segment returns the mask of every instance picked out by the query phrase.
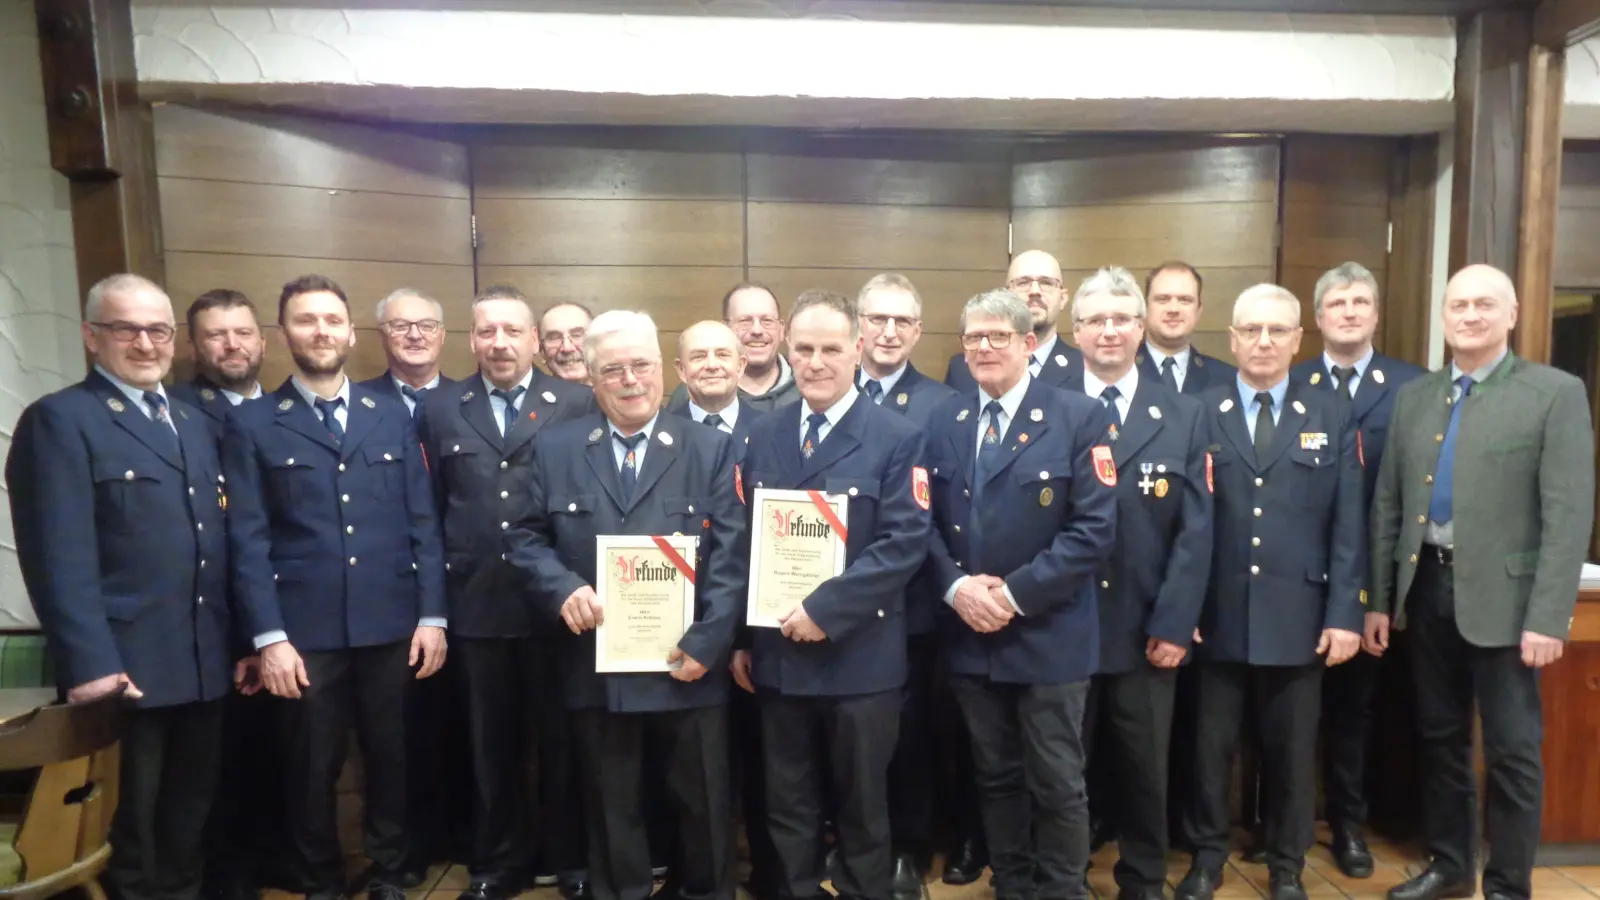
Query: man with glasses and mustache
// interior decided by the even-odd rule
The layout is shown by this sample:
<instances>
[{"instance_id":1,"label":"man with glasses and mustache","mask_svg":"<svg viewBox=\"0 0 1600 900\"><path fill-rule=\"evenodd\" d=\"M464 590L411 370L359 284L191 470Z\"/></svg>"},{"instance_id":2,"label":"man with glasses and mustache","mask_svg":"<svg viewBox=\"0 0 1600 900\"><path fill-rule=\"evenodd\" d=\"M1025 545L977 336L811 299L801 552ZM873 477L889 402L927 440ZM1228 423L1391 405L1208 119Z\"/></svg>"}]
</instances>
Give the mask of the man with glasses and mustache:
<instances>
[{"instance_id":1,"label":"man with glasses and mustache","mask_svg":"<svg viewBox=\"0 0 1600 900\"><path fill-rule=\"evenodd\" d=\"M343 367L355 339L346 296L334 281L309 274L285 284L279 300L279 327L297 370L275 393L240 407L230 416L223 444L235 595L260 658L259 682L280 700L288 776L286 789L291 861L310 900L333 900L347 895L335 811L335 789L352 726L359 734L365 771L365 853L372 862L362 885L375 900L403 900L405 883L411 882L407 806L407 687L412 680L430 677L443 665L446 651L445 571L432 488L413 418L401 402L350 382Z\"/></svg>"},{"instance_id":2,"label":"man with glasses and mustache","mask_svg":"<svg viewBox=\"0 0 1600 900\"><path fill-rule=\"evenodd\" d=\"M172 303L160 287L139 276L122 273L93 285L85 303L81 338L95 362L85 380L30 403L17 424L5 470L18 555L27 592L39 619L65 702L127 702L120 749L120 792L109 836L116 849L105 869L105 887L116 900L194 900L201 889L204 831L219 773L224 697L229 693L236 647L229 592L224 489L215 441L201 412L168 396L161 383L171 364L175 331Z\"/></svg>"},{"instance_id":3,"label":"man with glasses and mustache","mask_svg":"<svg viewBox=\"0 0 1600 900\"><path fill-rule=\"evenodd\" d=\"M526 850L533 843L543 850L537 866L557 874L568 897L580 893L583 880L582 808L572 774L574 753L556 685L560 676L555 653L561 633L550 617L537 616L523 599L524 579L503 557L502 538L534 475L534 438L547 427L593 410L593 394L586 388L540 372L534 365L538 339L533 312L524 295L512 286L494 286L482 291L473 303L470 342L480 373L429 395L421 428L442 521L452 654L466 693L465 725L472 755L472 821L468 855L469 883L460 900L505 900L533 884L535 861ZM524 785L528 759L538 758L538 785Z\"/></svg>"},{"instance_id":4,"label":"man with glasses and mustache","mask_svg":"<svg viewBox=\"0 0 1600 900\"><path fill-rule=\"evenodd\" d=\"M215 900L243 900L255 897L260 884L276 882L270 865L281 856L282 822L281 766L272 748L275 739L270 694L233 694L225 702L222 767L215 804L207 829L207 870L205 894ZM191 354L196 370L193 380L173 386L171 395L205 412L216 440L221 440L229 412L243 401L258 398L262 393L257 377L263 361L265 344L253 303L241 292L221 287L199 295L186 312Z\"/></svg>"},{"instance_id":5,"label":"man with glasses and mustache","mask_svg":"<svg viewBox=\"0 0 1600 900\"><path fill-rule=\"evenodd\" d=\"M440 373L440 362L446 332L443 323L443 307L438 302L412 289L402 287L380 300L376 308L378 328L383 338L387 367L385 374L359 383L362 387L402 400L415 419L420 414L419 407L429 392L455 382Z\"/></svg>"},{"instance_id":6,"label":"man with glasses and mustache","mask_svg":"<svg viewBox=\"0 0 1600 900\"><path fill-rule=\"evenodd\" d=\"M662 411L663 373L657 328L647 314L614 309L595 318L584 342L598 413L552 427L535 438L532 479L506 539L509 561L521 571L536 609L568 630L560 644L561 690L578 742L589 842L590 875L596 900L645 900L653 889L645 811L648 754L655 754L670 798L676 843L674 896L694 900L733 900L734 866L726 713L729 656L743 610L748 568L746 519L735 468L739 453L728 435ZM692 625L659 660L670 672L600 674L596 670L597 634L610 613L597 593L597 535L687 535L697 540L692 565L683 558L675 577L692 568L695 607Z\"/></svg>"},{"instance_id":7,"label":"man with glasses and mustache","mask_svg":"<svg viewBox=\"0 0 1600 900\"><path fill-rule=\"evenodd\" d=\"M1073 331L1085 356L1084 393L1104 404L1116 430L1110 449L1117 468L1117 539L1114 553L1099 577L1100 662L1089 689L1083 740L1092 760L1091 810L1118 835L1119 856L1114 873L1123 900L1161 900L1167 876L1168 824L1167 773L1178 668L1189 659L1210 569L1212 496L1207 476L1207 426L1200 402L1175 392L1134 365L1144 335L1145 305L1139 285L1125 268L1105 268L1083 281L1072 301Z\"/></svg>"},{"instance_id":8,"label":"man with glasses and mustache","mask_svg":"<svg viewBox=\"0 0 1600 900\"><path fill-rule=\"evenodd\" d=\"M894 751L906 674L905 594L927 551L929 504L921 431L904 417L871 403L854 384L863 342L857 310L848 297L811 289L798 297L788 322L789 357L803 400L762 418L754 427L741 482L746 493L762 487L844 494L848 502L845 553L844 573L822 583L785 616L781 628L751 628L750 647L734 653L733 670L738 685L757 696L762 718L768 824L780 861L779 900L810 900L818 895L825 877L818 842L826 812L836 811L838 866L831 879L841 897L889 900L894 889L886 776Z\"/></svg>"},{"instance_id":9,"label":"man with glasses and mustache","mask_svg":"<svg viewBox=\"0 0 1600 900\"><path fill-rule=\"evenodd\" d=\"M1079 349L1069 346L1058 335L1056 324L1067 298L1060 263L1050 254L1040 250L1027 250L1017 255L1010 264L1005 287L1025 302L1032 318L1032 329L1035 339L1027 364L1029 375L1050 385L1074 390L1082 371L1082 355ZM965 396L977 391L977 384L969 367L966 353L957 353L950 360L944 382Z\"/></svg>"},{"instance_id":10,"label":"man with glasses and mustache","mask_svg":"<svg viewBox=\"0 0 1600 900\"><path fill-rule=\"evenodd\" d=\"M895 847L894 889L897 900L914 900L922 894L922 869L930 855L936 802L953 830L953 851L948 855L944 873L945 883L964 884L977 879L986 864L970 752L959 714L950 714L954 702L937 673L937 646L934 630L939 593L919 577L907 596L908 674L895 758L890 770L890 815ZM873 277L859 290L857 303L863 328L864 349L857 387L875 404L901 414L923 430L933 409L955 395L954 390L921 374L909 360L922 334L922 300L913 283L902 274L884 273ZM926 789L948 770L956 773L948 792L934 792ZM935 724L941 705L948 721Z\"/></svg>"},{"instance_id":11,"label":"man with glasses and mustache","mask_svg":"<svg viewBox=\"0 0 1600 900\"><path fill-rule=\"evenodd\" d=\"M1144 292L1147 300L1146 339L1136 359L1142 373L1161 382L1174 391L1197 396L1215 384L1232 384L1235 374L1234 366L1202 353L1192 346L1192 336L1199 323L1203 309L1201 276L1196 268L1183 261L1168 261L1157 266L1146 276Z\"/></svg>"},{"instance_id":12,"label":"man with glasses and mustache","mask_svg":"<svg viewBox=\"0 0 1600 900\"><path fill-rule=\"evenodd\" d=\"M591 378L584 354L585 334L594 314L586 307L575 303L565 302L550 306L539 319L538 333L542 351L551 373L557 377L570 382L589 384Z\"/></svg>"},{"instance_id":13,"label":"man with glasses and mustache","mask_svg":"<svg viewBox=\"0 0 1600 900\"><path fill-rule=\"evenodd\" d=\"M1109 415L1099 402L1029 374L1038 321L1027 303L1007 289L976 294L961 310L961 339L976 386L934 410L928 433L936 540L930 545L926 569L947 608L941 619L941 641L954 692L970 736L997 900L1057 900L1087 897L1090 827L1084 781L1083 715L1100 643L1093 581L1112 553L1115 536L1117 475L1108 440Z\"/></svg>"},{"instance_id":14,"label":"man with glasses and mustache","mask_svg":"<svg viewBox=\"0 0 1600 900\"><path fill-rule=\"evenodd\" d=\"M1346 406L1329 393L1291 381L1288 369L1301 340L1299 300L1279 285L1262 284L1243 291L1234 305L1231 340L1239 371L1234 384L1215 386L1204 395L1215 499L1211 578L1199 629L1204 641L1198 648L1198 739L1194 752L1197 795L1188 832L1196 843L1192 864L1176 891L1176 900L1210 900L1222 882L1231 831L1229 799L1234 753L1246 715L1254 716L1263 744L1263 825L1271 900L1305 900L1301 874L1314 837L1315 769L1320 687L1324 669L1347 661L1359 650L1366 578L1366 538L1362 476L1356 434Z\"/></svg>"}]
</instances>

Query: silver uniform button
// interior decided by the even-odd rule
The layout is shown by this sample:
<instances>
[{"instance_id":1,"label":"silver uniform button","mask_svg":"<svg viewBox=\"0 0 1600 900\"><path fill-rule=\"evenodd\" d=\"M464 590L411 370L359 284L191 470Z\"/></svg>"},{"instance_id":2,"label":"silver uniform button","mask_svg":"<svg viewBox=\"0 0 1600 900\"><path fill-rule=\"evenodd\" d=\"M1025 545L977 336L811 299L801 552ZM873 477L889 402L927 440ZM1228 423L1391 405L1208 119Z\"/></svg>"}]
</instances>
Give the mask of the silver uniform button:
<instances>
[{"instance_id":1,"label":"silver uniform button","mask_svg":"<svg viewBox=\"0 0 1600 900\"><path fill-rule=\"evenodd\" d=\"M687 510L690 514L694 513L694 507L693 505L689 505L687 509Z\"/></svg>"},{"instance_id":2,"label":"silver uniform button","mask_svg":"<svg viewBox=\"0 0 1600 900\"><path fill-rule=\"evenodd\" d=\"M855 486L848 489L848 496L858 496L858 490Z\"/></svg>"},{"instance_id":3,"label":"silver uniform button","mask_svg":"<svg viewBox=\"0 0 1600 900\"><path fill-rule=\"evenodd\" d=\"M878 618L885 618L885 612L880 608L877 612Z\"/></svg>"},{"instance_id":4,"label":"silver uniform button","mask_svg":"<svg viewBox=\"0 0 1600 900\"><path fill-rule=\"evenodd\" d=\"M1048 471L1041 471L1039 475L1041 480L1046 480L1050 477Z\"/></svg>"},{"instance_id":5,"label":"silver uniform button","mask_svg":"<svg viewBox=\"0 0 1600 900\"><path fill-rule=\"evenodd\" d=\"M460 445L458 444L452 446L452 452L460 452Z\"/></svg>"},{"instance_id":6,"label":"silver uniform button","mask_svg":"<svg viewBox=\"0 0 1600 900\"><path fill-rule=\"evenodd\" d=\"M352 556L349 560L349 565L353 567L357 564L357 558Z\"/></svg>"},{"instance_id":7,"label":"silver uniform button","mask_svg":"<svg viewBox=\"0 0 1600 900\"><path fill-rule=\"evenodd\" d=\"M204 528L203 523L197 523L196 525L197 531L203 532Z\"/></svg>"},{"instance_id":8,"label":"silver uniform button","mask_svg":"<svg viewBox=\"0 0 1600 900\"><path fill-rule=\"evenodd\" d=\"M197 596L197 604L203 604L204 600L203 596Z\"/></svg>"},{"instance_id":9,"label":"silver uniform button","mask_svg":"<svg viewBox=\"0 0 1600 900\"><path fill-rule=\"evenodd\" d=\"M502 530L506 530L510 527L508 522L502 522L500 526Z\"/></svg>"},{"instance_id":10,"label":"silver uniform button","mask_svg":"<svg viewBox=\"0 0 1600 900\"><path fill-rule=\"evenodd\" d=\"M1252 575L1258 575L1260 571L1259 566L1252 565L1250 570Z\"/></svg>"},{"instance_id":11,"label":"silver uniform button","mask_svg":"<svg viewBox=\"0 0 1600 900\"><path fill-rule=\"evenodd\" d=\"M124 475L124 479L130 481L135 479L135 473L131 470L127 470Z\"/></svg>"},{"instance_id":12,"label":"silver uniform button","mask_svg":"<svg viewBox=\"0 0 1600 900\"><path fill-rule=\"evenodd\" d=\"M953 529L955 533L961 533L961 525L953 525Z\"/></svg>"},{"instance_id":13,"label":"silver uniform button","mask_svg":"<svg viewBox=\"0 0 1600 900\"><path fill-rule=\"evenodd\" d=\"M353 534L354 530L353 526L347 526L345 530L347 535Z\"/></svg>"},{"instance_id":14,"label":"silver uniform button","mask_svg":"<svg viewBox=\"0 0 1600 900\"><path fill-rule=\"evenodd\" d=\"M501 499L509 499L509 491L502 491L500 494Z\"/></svg>"},{"instance_id":15,"label":"silver uniform button","mask_svg":"<svg viewBox=\"0 0 1600 900\"><path fill-rule=\"evenodd\" d=\"M345 503L349 503L350 499L348 494L341 495L341 502Z\"/></svg>"},{"instance_id":16,"label":"silver uniform button","mask_svg":"<svg viewBox=\"0 0 1600 900\"><path fill-rule=\"evenodd\" d=\"M384 453L383 457L385 461L392 461L393 457L390 453Z\"/></svg>"},{"instance_id":17,"label":"silver uniform button","mask_svg":"<svg viewBox=\"0 0 1600 900\"><path fill-rule=\"evenodd\" d=\"M346 465L341 462L338 466L338 472L346 472Z\"/></svg>"},{"instance_id":18,"label":"silver uniform button","mask_svg":"<svg viewBox=\"0 0 1600 900\"><path fill-rule=\"evenodd\" d=\"M1254 508L1253 513L1255 517L1262 517L1262 508Z\"/></svg>"},{"instance_id":19,"label":"silver uniform button","mask_svg":"<svg viewBox=\"0 0 1600 900\"><path fill-rule=\"evenodd\" d=\"M507 469L509 464L508 461L502 461L499 466L502 470Z\"/></svg>"},{"instance_id":20,"label":"silver uniform button","mask_svg":"<svg viewBox=\"0 0 1600 900\"><path fill-rule=\"evenodd\" d=\"M201 559L199 563L199 567L203 570L206 566L207 562L205 559Z\"/></svg>"},{"instance_id":21,"label":"silver uniform button","mask_svg":"<svg viewBox=\"0 0 1600 900\"><path fill-rule=\"evenodd\" d=\"M189 496L194 496L195 492L194 488L192 486L188 488L188 492Z\"/></svg>"},{"instance_id":22,"label":"silver uniform button","mask_svg":"<svg viewBox=\"0 0 1600 900\"><path fill-rule=\"evenodd\" d=\"M1101 588L1108 589L1110 586L1108 581L1103 580L1100 584Z\"/></svg>"},{"instance_id":23,"label":"silver uniform button","mask_svg":"<svg viewBox=\"0 0 1600 900\"><path fill-rule=\"evenodd\" d=\"M576 512L577 508L575 503L569 503L568 510L570 512Z\"/></svg>"},{"instance_id":24,"label":"silver uniform button","mask_svg":"<svg viewBox=\"0 0 1600 900\"><path fill-rule=\"evenodd\" d=\"M1261 545L1261 541L1259 537L1252 537L1252 547L1258 547Z\"/></svg>"},{"instance_id":25,"label":"silver uniform button","mask_svg":"<svg viewBox=\"0 0 1600 900\"><path fill-rule=\"evenodd\" d=\"M1255 480L1255 486L1260 487L1264 485L1264 479L1258 476Z\"/></svg>"}]
</instances>

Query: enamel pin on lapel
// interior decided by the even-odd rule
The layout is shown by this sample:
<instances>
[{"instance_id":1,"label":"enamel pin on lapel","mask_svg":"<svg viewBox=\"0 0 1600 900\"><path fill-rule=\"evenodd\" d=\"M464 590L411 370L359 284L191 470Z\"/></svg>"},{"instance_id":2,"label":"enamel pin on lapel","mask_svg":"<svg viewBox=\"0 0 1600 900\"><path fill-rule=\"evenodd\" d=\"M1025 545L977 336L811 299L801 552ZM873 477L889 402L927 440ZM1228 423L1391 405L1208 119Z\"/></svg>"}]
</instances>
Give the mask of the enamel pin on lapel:
<instances>
[{"instance_id":1,"label":"enamel pin on lapel","mask_svg":"<svg viewBox=\"0 0 1600 900\"><path fill-rule=\"evenodd\" d=\"M553 393L554 392L546 391L540 396L548 403L555 403L557 398Z\"/></svg>"},{"instance_id":2,"label":"enamel pin on lapel","mask_svg":"<svg viewBox=\"0 0 1600 900\"><path fill-rule=\"evenodd\" d=\"M1030 420L1036 423L1042 422L1043 418L1042 410L1036 408L1031 410L1029 416Z\"/></svg>"},{"instance_id":3,"label":"enamel pin on lapel","mask_svg":"<svg viewBox=\"0 0 1600 900\"><path fill-rule=\"evenodd\" d=\"M1225 413L1231 410L1234 405L1233 401L1230 397L1229 399L1224 399L1219 407L1219 411Z\"/></svg>"},{"instance_id":4,"label":"enamel pin on lapel","mask_svg":"<svg viewBox=\"0 0 1600 900\"><path fill-rule=\"evenodd\" d=\"M465 403L471 400L475 396L474 392L469 390L461 397L461 402Z\"/></svg>"},{"instance_id":5,"label":"enamel pin on lapel","mask_svg":"<svg viewBox=\"0 0 1600 900\"><path fill-rule=\"evenodd\" d=\"M1060 367L1064 367L1068 365L1068 358L1062 354L1058 354L1054 356L1055 363Z\"/></svg>"},{"instance_id":6,"label":"enamel pin on lapel","mask_svg":"<svg viewBox=\"0 0 1600 900\"><path fill-rule=\"evenodd\" d=\"M1313 386L1320 384L1321 378L1321 372L1313 372L1309 379L1309 384Z\"/></svg>"},{"instance_id":7,"label":"enamel pin on lapel","mask_svg":"<svg viewBox=\"0 0 1600 900\"><path fill-rule=\"evenodd\" d=\"M370 409L376 408L375 402L369 397L363 397L362 400L363 405Z\"/></svg>"},{"instance_id":8,"label":"enamel pin on lapel","mask_svg":"<svg viewBox=\"0 0 1600 900\"><path fill-rule=\"evenodd\" d=\"M599 440L602 434L602 430L600 428L596 428L589 433L588 439L591 443Z\"/></svg>"},{"instance_id":9,"label":"enamel pin on lapel","mask_svg":"<svg viewBox=\"0 0 1600 900\"><path fill-rule=\"evenodd\" d=\"M963 408L958 414L956 418L957 422L964 422L968 418L969 410Z\"/></svg>"},{"instance_id":10,"label":"enamel pin on lapel","mask_svg":"<svg viewBox=\"0 0 1600 900\"><path fill-rule=\"evenodd\" d=\"M107 398L107 406L115 412L120 413L124 412L126 408L122 401L115 398Z\"/></svg>"},{"instance_id":11,"label":"enamel pin on lapel","mask_svg":"<svg viewBox=\"0 0 1600 900\"><path fill-rule=\"evenodd\" d=\"M1300 414L1305 414L1305 406L1298 400L1291 403L1296 412Z\"/></svg>"},{"instance_id":12,"label":"enamel pin on lapel","mask_svg":"<svg viewBox=\"0 0 1600 900\"><path fill-rule=\"evenodd\" d=\"M285 399L279 404L278 409L281 411L286 411L292 408L295 402L291 399Z\"/></svg>"},{"instance_id":13,"label":"enamel pin on lapel","mask_svg":"<svg viewBox=\"0 0 1600 900\"><path fill-rule=\"evenodd\" d=\"M903 407L908 404L908 394L904 392L897 393L896 401L897 405Z\"/></svg>"},{"instance_id":14,"label":"enamel pin on lapel","mask_svg":"<svg viewBox=\"0 0 1600 900\"><path fill-rule=\"evenodd\" d=\"M200 391L200 395L205 401L210 402L216 399L216 394L211 388L202 388Z\"/></svg>"},{"instance_id":15,"label":"enamel pin on lapel","mask_svg":"<svg viewBox=\"0 0 1600 900\"><path fill-rule=\"evenodd\" d=\"M1384 373L1380 370L1374 370L1372 374L1373 379L1376 383L1382 385L1385 381Z\"/></svg>"},{"instance_id":16,"label":"enamel pin on lapel","mask_svg":"<svg viewBox=\"0 0 1600 900\"><path fill-rule=\"evenodd\" d=\"M1152 419L1159 420L1162 418L1162 413L1159 407L1155 406L1151 406L1149 409L1149 414Z\"/></svg>"},{"instance_id":17,"label":"enamel pin on lapel","mask_svg":"<svg viewBox=\"0 0 1600 900\"><path fill-rule=\"evenodd\" d=\"M673 443L673 438L668 432L663 431L658 434L659 440L664 446L671 446Z\"/></svg>"}]
</instances>

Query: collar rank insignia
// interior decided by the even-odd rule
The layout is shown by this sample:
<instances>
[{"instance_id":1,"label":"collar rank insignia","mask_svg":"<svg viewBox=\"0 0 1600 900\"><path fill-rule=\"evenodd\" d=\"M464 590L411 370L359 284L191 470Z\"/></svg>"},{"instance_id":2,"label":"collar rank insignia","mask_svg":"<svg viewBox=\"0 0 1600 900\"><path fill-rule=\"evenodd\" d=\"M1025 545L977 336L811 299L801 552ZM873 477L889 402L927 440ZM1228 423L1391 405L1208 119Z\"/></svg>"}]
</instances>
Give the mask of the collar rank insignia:
<instances>
[{"instance_id":1,"label":"collar rank insignia","mask_svg":"<svg viewBox=\"0 0 1600 900\"><path fill-rule=\"evenodd\" d=\"M1230 411L1234 406L1233 399L1229 398L1224 400L1219 407L1219 411L1225 413Z\"/></svg>"},{"instance_id":2,"label":"collar rank insignia","mask_svg":"<svg viewBox=\"0 0 1600 900\"><path fill-rule=\"evenodd\" d=\"M465 392L461 398L461 402L464 403L470 401L476 394L470 390Z\"/></svg>"},{"instance_id":3,"label":"collar rank insignia","mask_svg":"<svg viewBox=\"0 0 1600 900\"><path fill-rule=\"evenodd\" d=\"M1373 380L1378 384L1382 385L1385 381L1384 373L1380 370L1374 370L1372 373Z\"/></svg>"},{"instance_id":4,"label":"collar rank insignia","mask_svg":"<svg viewBox=\"0 0 1600 900\"><path fill-rule=\"evenodd\" d=\"M1043 418L1042 410L1035 408L1030 411L1029 417L1032 422L1042 422Z\"/></svg>"},{"instance_id":5,"label":"collar rank insignia","mask_svg":"<svg viewBox=\"0 0 1600 900\"><path fill-rule=\"evenodd\" d=\"M969 410L963 408L958 414L956 418L957 422L964 422L968 418Z\"/></svg>"},{"instance_id":6,"label":"collar rank insignia","mask_svg":"<svg viewBox=\"0 0 1600 900\"><path fill-rule=\"evenodd\" d=\"M544 391L541 396L548 403L556 403L556 396L550 391Z\"/></svg>"},{"instance_id":7,"label":"collar rank insignia","mask_svg":"<svg viewBox=\"0 0 1600 900\"><path fill-rule=\"evenodd\" d=\"M1149 409L1149 414L1152 419L1159 420L1162 418L1162 412L1158 406L1151 406Z\"/></svg>"},{"instance_id":8,"label":"collar rank insignia","mask_svg":"<svg viewBox=\"0 0 1600 900\"><path fill-rule=\"evenodd\" d=\"M126 407L124 403L120 400L115 398L107 398L107 405L115 412L120 413L125 411Z\"/></svg>"},{"instance_id":9,"label":"collar rank insignia","mask_svg":"<svg viewBox=\"0 0 1600 900\"><path fill-rule=\"evenodd\" d=\"M1309 384L1313 386L1320 385L1322 373L1320 372L1313 372L1309 379Z\"/></svg>"},{"instance_id":10,"label":"collar rank insignia","mask_svg":"<svg viewBox=\"0 0 1600 900\"><path fill-rule=\"evenodd\" d=\"M361 400L362 404L371 410L376 407L375 402L369 397L363 397Z\"/></svg>"},{"instance_id":11,"label":"collar rank insignia","mask_svg":"<svg viewBox=\"0 0 1600 900\"><path fill-rule=\"evenodd\" d=\"M291 399L283 399L278 406L279 411L288 411L294 405L294 401Z\"/></svg>"},{"instance_id":12,"label":"collar rank insignia","mask_svg":"<svg viewBox=\"0 0 1600 900\"><path fill-rule=\"evenodd\" d=\"M602 429L596 428L588 435L588 440L591 442L597 442L601 437L602 433Z\"/></svg>"},{"instance_id":13,"label":"collar rank insignia","mask_svg":"<svg viewBox=\"0 0 1600 900\"><path fill-rule=\"evenodd\" d=\"M1299 414L1305 414L1305 406L1298 400L1292 403L1294 410Z\"/></svg>"},{"instance_id":14,"label":"collar rank insignia","mask_svg":"<svg viewBox=\"0 0 1600 900\"><path fill-rule=\"evenodd\" d=\"M904 407L908 404L908 394L904 392L897 393L896 401L897 405Z\"/></svg>"},{"instance_id":15,"label":"collar rank insignia","mask_svg":"<svg viewBox=\"0 0 1600 900\"><path fill-rule=\"evenodd\" d=\"M210 388L203 388L199 391L201 398L208 402L214 401L216 398L216 393Z\"/></svg>"}]
</instances>

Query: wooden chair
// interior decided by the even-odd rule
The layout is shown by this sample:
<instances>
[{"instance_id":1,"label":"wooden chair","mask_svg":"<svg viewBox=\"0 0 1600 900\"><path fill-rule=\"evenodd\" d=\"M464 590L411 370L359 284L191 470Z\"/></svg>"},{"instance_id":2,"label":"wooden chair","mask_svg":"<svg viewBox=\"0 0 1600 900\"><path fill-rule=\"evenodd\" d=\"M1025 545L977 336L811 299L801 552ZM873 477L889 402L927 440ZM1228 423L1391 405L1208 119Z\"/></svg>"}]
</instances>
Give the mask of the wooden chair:
<instances>
[{"instance_id":1,"label":"wooden chair","mask_svg":"<svg viewBox=\"0 0 1600 900\"><path fill-rule=\"evenodd\" d=\"M6 823L0 815L0 900L41 900L75 888L84 890L92 900L107 900L97 878L104 871L112 849L107 839L117 801L121 712L125 702L119 692L79 705L45 705L0 724L0 772L37 771L31 790L26 794L20 816Z\"/></svg>"}]
</instances>

